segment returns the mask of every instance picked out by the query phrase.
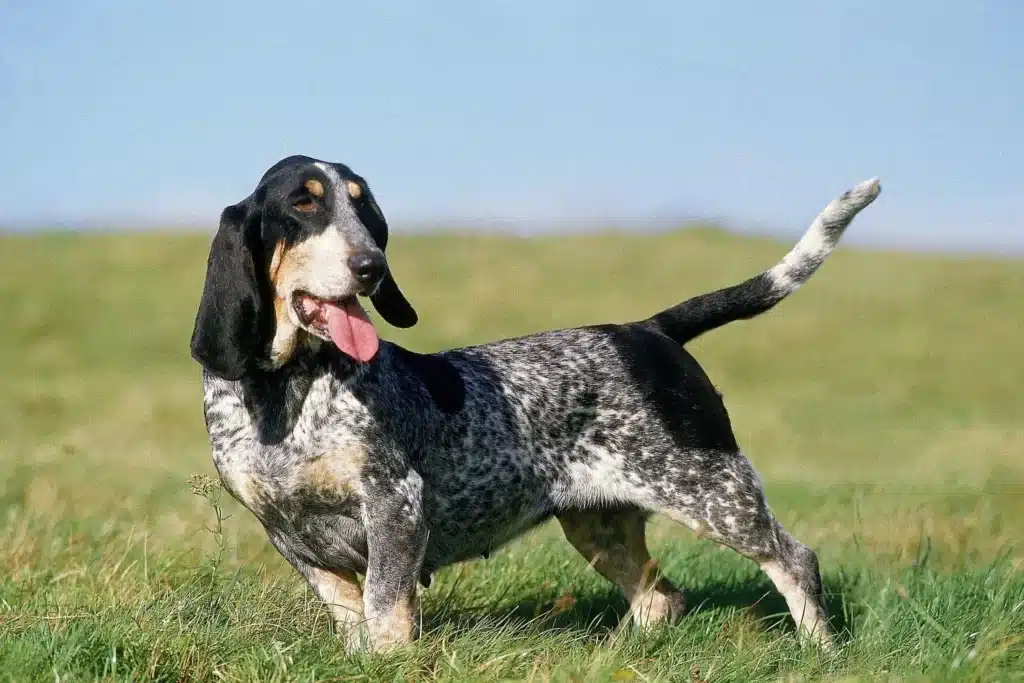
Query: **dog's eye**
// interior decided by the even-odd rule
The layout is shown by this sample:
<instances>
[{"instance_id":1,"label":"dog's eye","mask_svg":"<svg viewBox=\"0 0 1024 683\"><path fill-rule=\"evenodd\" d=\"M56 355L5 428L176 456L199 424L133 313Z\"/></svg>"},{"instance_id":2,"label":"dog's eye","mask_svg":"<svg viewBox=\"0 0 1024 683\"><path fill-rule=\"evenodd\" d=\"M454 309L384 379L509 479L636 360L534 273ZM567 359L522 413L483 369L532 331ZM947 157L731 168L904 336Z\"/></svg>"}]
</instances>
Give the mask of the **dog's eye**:
<instances>
[{"instance_id":1,"label":"dog's eye","mask_svg":"<svg viewBox=\"0 0 1024 683\"><path fill-rule=\"evenodd\" d=\"M312 199L304 198L293 204L293 208L300 212L309 214L315 212L317 208L317 204Z\"/></svg>"}]
</instances>

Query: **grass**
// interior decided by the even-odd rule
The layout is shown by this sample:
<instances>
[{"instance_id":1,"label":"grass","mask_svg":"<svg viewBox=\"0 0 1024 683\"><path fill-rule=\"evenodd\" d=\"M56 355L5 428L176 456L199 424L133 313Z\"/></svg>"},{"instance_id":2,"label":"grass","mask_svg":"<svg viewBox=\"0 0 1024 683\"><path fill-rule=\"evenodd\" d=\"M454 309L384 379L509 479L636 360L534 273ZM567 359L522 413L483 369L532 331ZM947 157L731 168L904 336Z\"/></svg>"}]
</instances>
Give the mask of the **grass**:
<instances>
[{"instance_id":1,"label":"grass","mask_svg":"<svg viewBox=\"0 0 1024 683\"><path fill-rule=\"evenodd\" d=\"M209 237L169 234L60 234L0 237L0 437L0 681L143 680L397 680L713 681L820 680L1024 680L1024 377L1020 325L1024 317L1024 263L1008 260L957 259L840 250L805 289L770 315L711 334L691 347L725 394L739 439L764 478L774 510L792 532L817 549L843 647L830 656L799 645L780 599L752 564L665 521L652 526L649 540L667 573L686 588L695 611L680 624L645 636L613 630L626 605L548 525L540 528L490 558L443 570L423 600L424 638L408 650L382 656L345 656L310 591L272 549L254 518L215 488L194 496L189 477L213 474L202 418L198 369L186 353ZM735 282L775 262L787 246L703 230L640 237L610 234L525 240L508 237L398 236L392 240L392 266L423 320L415 330L381 332L419 351L466 344L553 327L641 317L695 293Z\"/></svg>"}]
</instances>

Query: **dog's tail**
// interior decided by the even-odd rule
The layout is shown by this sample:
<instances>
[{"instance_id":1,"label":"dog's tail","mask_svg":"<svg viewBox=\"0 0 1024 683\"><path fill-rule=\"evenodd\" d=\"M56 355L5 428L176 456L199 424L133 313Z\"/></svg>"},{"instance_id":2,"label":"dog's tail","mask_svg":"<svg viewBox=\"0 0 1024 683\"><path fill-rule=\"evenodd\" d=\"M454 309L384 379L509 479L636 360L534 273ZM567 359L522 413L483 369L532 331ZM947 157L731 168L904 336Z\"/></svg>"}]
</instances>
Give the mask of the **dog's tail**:
<instances>
[{"instance_id":1,"label":"dog's tail","mask_svg":"<svg viewBox=\"0 0 1024 683\"><path fill-rule=\"evenodd\" d=\"M737 320L752 318L771 309L805 283L834 249L844 231L860 211L873 202L881 190L880 181L876 178L861 183L831 202L818 216L804 235L788 254L774 267L738 285L694 297L656 315L646 321L679 343L684 344L707 332Z\"/></svg>"}]
</instances>

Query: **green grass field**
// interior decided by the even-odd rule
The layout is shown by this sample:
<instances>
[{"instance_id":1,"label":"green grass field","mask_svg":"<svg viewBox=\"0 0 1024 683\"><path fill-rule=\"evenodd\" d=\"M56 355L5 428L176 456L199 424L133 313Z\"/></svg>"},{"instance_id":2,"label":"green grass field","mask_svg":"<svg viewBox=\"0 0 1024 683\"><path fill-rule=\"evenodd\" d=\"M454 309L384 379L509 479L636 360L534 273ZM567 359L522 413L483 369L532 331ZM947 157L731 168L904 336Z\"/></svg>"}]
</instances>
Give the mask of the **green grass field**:
<instances>
[{"instance_id":1,"label":"green grass field","mask_svg":"<svg viewBox=\"0 0 1024 683\"><path fill-rule=\"evenodd\" d=\"M443 570L423 597L424 638L408 650L381 656L346 656L332 634L326 615L296 574L277 556L252 516L224 495L217 507L191 491L190 475L214 475L202 419L199 369L188 356L188 342L205 264L208 235L122 233L1 237L0 257L0 679L14 681L554 680L559 681L1024 680L1024 265L1022 261L942 258L839 250L805 288L769 315L712 333L691 347L725 395L740 442L763 476L774 511L793 533L818 551L842 647L827 656L798 642L782 601L752 563L661 520L648 532L655 554L668 575L687 590L694 610L682 623L645 636L613 629L626 605L549 525L542 527L489 559ZM569 325L639 318L702 291L733 283L775 263L789 245L698 230L651 236L601 235L535 239L396 235L392 241L392 269L420 312L421 325L410 331L380 330L383 335L421 352Z\"/></svg>"}]
</instances>

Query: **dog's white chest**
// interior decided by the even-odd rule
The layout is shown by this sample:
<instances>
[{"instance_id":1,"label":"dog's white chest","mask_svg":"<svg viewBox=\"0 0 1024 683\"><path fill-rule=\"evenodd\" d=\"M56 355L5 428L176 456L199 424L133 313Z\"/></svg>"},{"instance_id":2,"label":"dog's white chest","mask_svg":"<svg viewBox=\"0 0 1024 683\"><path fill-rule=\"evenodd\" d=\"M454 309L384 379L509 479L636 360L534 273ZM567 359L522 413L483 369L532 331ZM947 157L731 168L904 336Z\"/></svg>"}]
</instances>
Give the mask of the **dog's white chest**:
<instances>
[{"instance_id":1,"label":"dog's white chest","mask_svg":"<svg viewBox=\"0 0 1024 683\"><path fill-rule=\"evenodd\" d=\"M244 455L233 453L214 453L214 463L226 488L244 505L262 518L273 511L286 518L291 518L310 507L348 509L360 502L362 493L360 476L366 455L359 448L340 448L302 461L285 464L284 459L268 453L264 446Z\"/></svg>"},{"instance_id":2,"label":"dog's white chest","mask_svg":"<svg viewBox=\"0 0 1024 683\"><path fill-rule=\"evenodd\" d=\"M311 509L345 511L350 513L358 507L362 494L361 478L367 455L364 443L345 429L332 428L324 402L312 394L318 388L314 386L305 406L320 406L322 409L305 408L298 414L282 437L269 439L263 434L238 393L211 390L208 386L206 411L214 462L223 483L230 493L264 522L291 523Z\"/></svg>"}]
</instances>

